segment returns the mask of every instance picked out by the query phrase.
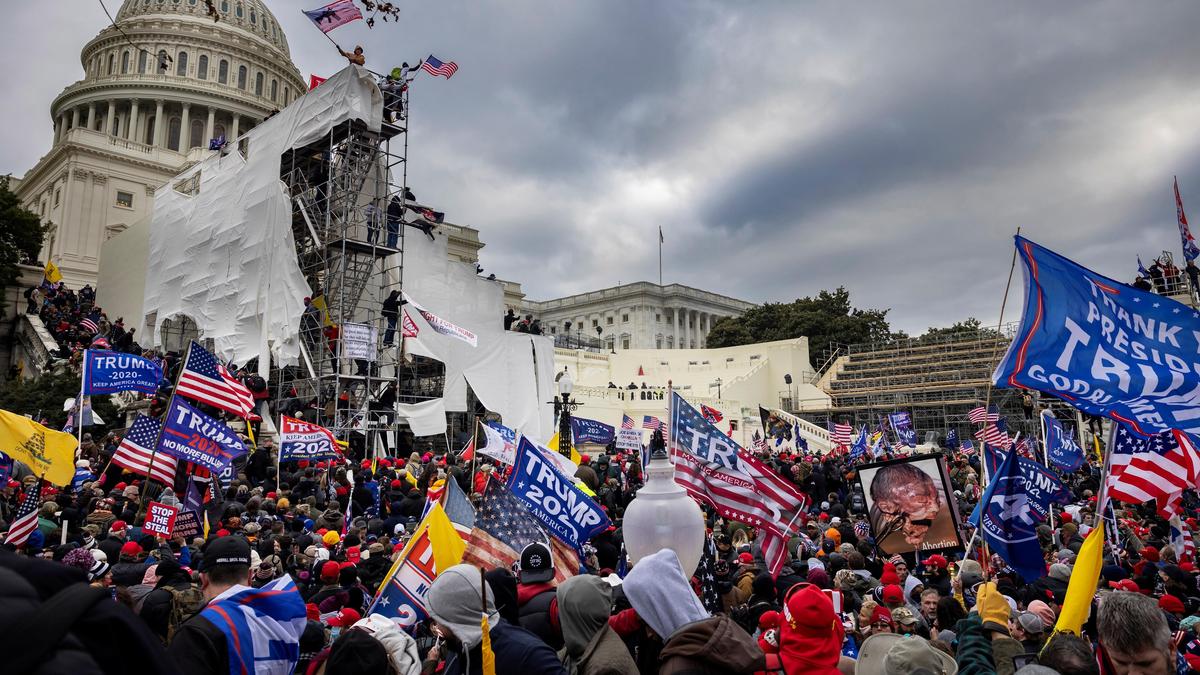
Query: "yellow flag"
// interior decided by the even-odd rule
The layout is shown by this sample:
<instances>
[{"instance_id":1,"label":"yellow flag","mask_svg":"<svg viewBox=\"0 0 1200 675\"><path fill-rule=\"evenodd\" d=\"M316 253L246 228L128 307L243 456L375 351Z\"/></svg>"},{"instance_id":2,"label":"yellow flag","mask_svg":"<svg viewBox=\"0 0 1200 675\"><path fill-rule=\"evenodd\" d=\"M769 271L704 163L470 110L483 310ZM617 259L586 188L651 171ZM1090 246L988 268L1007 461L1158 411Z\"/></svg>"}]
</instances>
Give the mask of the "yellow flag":
<instances>
[{"instance_id":1,"label":"yellow flag","mask_svg":"<svg viewBox=\"0 0 1200 675\"><path fill-rule=\"evenodd\" d=\"M1081 634L1082 626L1089 616L1092 599L1095 593L1103 561L1104 529L1104 522L1101 518L1088 535L1081 547L1076 559L1058 621L1055 627L1055 632L1069 632L1077 636Z\"/></svg>"},{"instance_id":2,"label":"yellow flag","mask_svg":"<svg viewBox=\"0 0 1200 675\"><path fill-rule=\"evenodd\" d=\"M0 449L15 459L29 465L34 475L41 476L53 484L64 487L70 484L74 476L75 451L77 447L77 439L70 434L49 429L21 415L0 410Z\"/></svg>"},{"instance_id":3,"label":"yellow flag","mask_svg":"<svg viewBox=\"0 0 1200 675\"><path fill-rule=\"evenodd\" d=\"M1093 435L1094 449L1098 466L1103 466L1104 462L1100 442L1098 436Z\"/></svg>"},{"instance_id":4,"label":"yellow flag","mask_svg":"<svg viewBox=\"0 0 1200 675\"><path fill-rule=\"evenodd\" d=\"M555 433L548 442L546 447L552 451L557 452L559 451L559 434ZM581 456L572 444L570 447L570 461L577 466L581 463Z\"/></svg>"},{"instance_id":5,"label":"yellow flag","mask_svg":"<svg viewBox=\"0 0 1200 675\"><path fill-rule=\"evenodd\" d=\"M433 553L435 564L435 569L440 572L460 563L465 551L465 542L454 528L453 524L440 504L434 503L423 522Z\"/></svg>"},{"instance_id":6,"label":"yellow flag","mask_svg":"<svg viewBox=\"0 0 1200 675\"><path fill-rule=\"evenodd\" d=\"M57 283L63 280L62 275L58 267L53 262L48 261L46 265L44 275L46 280L52 283Z\"/></svg>"},{"instance_id":7,"label":"yellow flag","mask_svg":"<svg viewBox=\"0 0 1200 675\"><path fill-rule=\"evenodd\" d=\"M495 666L495 656L491 646L489 621L488 616L485 612L481 612L481 628L482 632L481 655L481 671L482 675L495 675L496 671Z\"/></svg>"},{"instance_id":8,"label":"yellow flag","mask_svg":"<svg viewBox=\"0 0 1200 675\"><path fill-rule=\"evenodd\" d=\"M334 325L329 315L327 304L323 295L319 295L311 298L311 305L320 311L322 324L325 328Z\"/></svg>"}]
</instances>

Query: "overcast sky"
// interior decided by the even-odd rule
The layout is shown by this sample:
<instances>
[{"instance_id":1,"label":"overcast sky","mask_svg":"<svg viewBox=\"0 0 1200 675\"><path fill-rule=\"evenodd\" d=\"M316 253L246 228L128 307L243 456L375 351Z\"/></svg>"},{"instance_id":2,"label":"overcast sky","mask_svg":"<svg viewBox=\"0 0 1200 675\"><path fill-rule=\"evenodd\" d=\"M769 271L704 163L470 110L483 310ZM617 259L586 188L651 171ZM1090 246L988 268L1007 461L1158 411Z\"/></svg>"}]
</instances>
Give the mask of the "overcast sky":
<instances>
[{"instance_id":1,"label":"overcast sky","mask_svg":"<svg viewBox=\"0 0 1200 675\"><path fill-rule=\"evenodd\" d=\"M1200 218L1200 39L1200 4L1193 2L867 2L543 1L453 2L405 3L401 24L349 25L332 33L342 45L364 44L369 66L379 70L432 53L461 67L452 80L421 76L413 87L409 183L418 197L482 233L482 264L538 300L657 277L657 227L664 231L664 279L753 301L785 301L844 284L859 307L890 308L893 326L913 333L972 315L996 321L1016 230L1101 272L1129 282L1139 253L1145 262L1164 249L1180 255L1170 180L1177 174L1194 219ZM50 101L63 87L81 77L79 49L107 23L97 0L10 3L0 54L6 104L0 108L1 171L23 175L51 145ZM287 33L301 74L330 75L345 63L301 14L298 0L268 0ZM1018 317L1019 299L1005 315Z\"/></svg>"}]
</instances>

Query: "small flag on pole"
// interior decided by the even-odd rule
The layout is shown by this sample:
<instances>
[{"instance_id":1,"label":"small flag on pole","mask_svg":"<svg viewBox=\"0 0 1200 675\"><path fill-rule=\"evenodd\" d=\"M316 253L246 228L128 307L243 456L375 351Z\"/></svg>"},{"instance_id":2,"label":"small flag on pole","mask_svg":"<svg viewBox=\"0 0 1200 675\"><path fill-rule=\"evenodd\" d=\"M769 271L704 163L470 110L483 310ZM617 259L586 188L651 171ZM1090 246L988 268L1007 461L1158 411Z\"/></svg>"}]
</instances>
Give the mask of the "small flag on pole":
<instances>
[{"instance_id":1,"label":"small flag on pole","mask_svg":"<svg viewBox=\"0 0 1200 675\"><path fill-rule=\"evenodd\" d=\"M336 28L354 21L363 19L362 14L352 0L338 0L315 10L303 10L303 12L323 33L327 33Z\"/></svg>"},{"instance_id":2,"label":"small flag on pole","mask_svg":"<svg viewBox=\"0 0 1200 675\"><path fill-rule=\"evenodd\" d=\"M24 546L33 532L38 527L38 511L40 504L40 496L44 483L40 478L37 483L29 487L24 499L19 506L3 543L19 548Z\"/></svg>"},{"instance_id":3,"label":"small flag on pole","mask_svg":"<svg viewBox=\"0 0 1200 675\"><path fill-rule=\"evenodd\" d=\"M442 76L449 80L453 76L458 69L458 67L454 61L444 63L431 54L424 61L421 66L421 69L434 76Z\"/></svg>"}]
</instances>

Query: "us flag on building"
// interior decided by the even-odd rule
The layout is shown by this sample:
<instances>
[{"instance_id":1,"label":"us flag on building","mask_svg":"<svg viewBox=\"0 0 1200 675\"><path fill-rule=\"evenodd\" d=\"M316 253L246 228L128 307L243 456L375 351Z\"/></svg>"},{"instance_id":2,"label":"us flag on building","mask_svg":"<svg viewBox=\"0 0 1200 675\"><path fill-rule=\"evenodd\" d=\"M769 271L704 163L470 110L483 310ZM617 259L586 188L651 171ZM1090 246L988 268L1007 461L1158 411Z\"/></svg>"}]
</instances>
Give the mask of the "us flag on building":
<instances>
[{"instance_id":1,"label":"us flag on building","mask_svg":"<svg viewBox=\"0 0 1200 675\"><path fill-rule=\"evenodd\" d=\"M27 491L23 500L17 510L4 542L19 548L24 546L33 532L37 527L41 493L44 483L44 479L39 479L39 481Z\"/></svg>"},{"instance_id":2,"label":"us flag on building","mask_svg":"<svg viewBox=\"0 0 1200 675\"><path fill-rule=\"evenodd\" d=\"M210 405L243 418L247 418L254 410L254 401L252 393L227 371L205 348L193 341L177 385L176 392L196 401Z\"/></svg>"},{"instance_id":3,"label":"us flag on building","mask_svg":"<svg viewBox=\"0 0 1200 675\"><path fill-rule=\"evenodd\" d=\"M1184 490L1196 487L1200 474L1200 455L1194 438L1184 432L1173 430L1147 438L1141 437L1119 422L1113 444L1108 484L1108 496L1137 505L1154 499L1161 516L1168 519L1178 512Z\"/></svg>"},{"instance_id":4,"label":"us flag on building","mask_svg":"<svg viewBox=\"0 0 1200 675\"><path fill-rule=\"evenodd\" d=\"M521 550L533 542L548 543L552 553L556 582L560 583L578 572L579 566L578 556L570 546L547 534L521 501L500 480L489 480L479 509L475 515L474 526L466 540L467 544L462 562L486 568L511 568L512 564L520 559Z\"/></svg>"},{"instance_id":5,"label":"us flag on building","mask_svg":"<svg viewBox=\"0 0 1200 675\"><path fill-rule=\"evenodd\" d=\"M999 419L998 409L994 406L990 406L986 408L983 406L979 406L968 411L968 417L972 424L982 424L986 422L997 422Z\"/></svg>"},{"instance_id":6,"label":"us flag on building","mask_svg":"<svg viewBox=\"0 0 1200 675\"><path fill-rule=\"evenodd\" d=\"M111 459L113 464L135 473L161 482L169 486L173 485L177 469L177 459L164 453L154 453L153 449L159 437L162 424L157 419L147 416L139 416L127 433Z\"/></svg>"},{"instance_id":7,"label":"us flag on building","mask_svg":"<svg viewBox=\"0 0 1200 675\"><path fill-rule=\"evenodd\" d=\"M635 428L635 420L626 414L623 414L623 417L620 429L631 430Z\"/></svg>"},{"instance_id":8,"label":"us flag on building","mask_svg":"<svg viewBox=\"0 0 1200 675\"><path fill-rule=\"evenodd\" d=\"M658 430L663 426L661 420L654 416L644 416L643 421L642 428L650 430L652 432Z\"/></svg>"},{"instance_id":9,"label":"us flag on building","mask_svg":"<svg viewBox=\"0 0 1200 675\"><path fill-rule=\"evenodd\" d=\"M421 66L421 69L434 76L442 76L449 80L458 69L458 67L454 61L444 63L431 54L424 61Z\"/></svg>"}]
</instances>

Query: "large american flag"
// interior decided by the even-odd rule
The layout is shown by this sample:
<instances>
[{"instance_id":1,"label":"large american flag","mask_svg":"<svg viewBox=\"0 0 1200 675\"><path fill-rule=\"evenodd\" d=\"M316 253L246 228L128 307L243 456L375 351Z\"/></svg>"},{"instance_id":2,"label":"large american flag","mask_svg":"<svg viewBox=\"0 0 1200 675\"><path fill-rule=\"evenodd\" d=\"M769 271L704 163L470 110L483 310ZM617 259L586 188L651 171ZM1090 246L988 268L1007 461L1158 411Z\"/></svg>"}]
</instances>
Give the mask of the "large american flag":
<instances>
[{"instance_id":1,"label":"large american flag","mask_svg":"<svg viewBox=\"0 0 1200 675\"><path fill-rule=\"evenodd\" d=\"M40 479L37 483L29 488L17 511L4 542L18 548L22 548L38 525L38 509L40 505L40 498L44 480Z\"/></svg>"},{"instance_id":2,"label":"large american flag","mask_svg":"<svg viewBox=\"0 0 1200 675\"><path fill-rule=\"evenodd\" d=\"M1179 511L1183 490L1196 487L1200 474L1200 455L1193 437L1176 429L1147 438L1139 436L1123 424L1118 424L1113 444L1108 483L1108 496L1127 502L1138 504L1151 500L1155 500L1160 515L1169 518Z\"/></svg>"},{"instance_id":3,"label":"large american flag","mask_svg":"<svg viewBox=\"0 0 1200 675\"><path fill-rule=\"evenodd\" d=\"M80 327L94 334L98 332L99 328L97 324L90 318L84 318L80 323Z\"/></svg>"},{"instance_id":4,"label":"large american flag","mask_svg":"<svg viewBox=\"0 0 1200 675\"><path fill-rule=\"evenodd\" d=\"M458 69L457 64L453 61L444 63L431 54L424 61L421 66L421 69L434 76L443 76L449 80Z\"/></svg>"},{"instance_id":5,"label":"large american flag","mask_svg":"<svg viewBox=\"0 0 1200 675\"><path fill-rule=\"evenodd\" d=\"M654 416L644 416L643 421L642 428L651 430L652 432L660 429L663 425L661 420Z\"/></svg>"},{"instance_id":6,"label":"large american flag","mask_svg":"<svg viewBox=\"0 0 1200 675\"><path fill-rule=\"evenodd\" d=\"M112 457L113 464L133 472L161 482L169 486L173 486L177 468L177 458L163 453L152 452L159 437L161 429L161 422L149 416L138 416Z\"/></svg>"},{"instance_id":7,"label":"large american flag","mask_svg":"<svg viewBox=\"0 0 1200 675\"><path fill-rule=\"evenodd\" d=\"M520 500L499 480L489 480L480 507L475 516L474 526L468 538L463 562L485 568L509 568L518 560L524 547L533 542L549 543L554 561L555 579L559 583L576 574L579 566L578 555L567 545L546 533Z\"/></svg>"},{"instance_id":8,"label":"large american flag","mask_svg":"<svg viewBox=\"0 0 1200 675\"><path fill-rule=\"evenodd\" d=\"M993 422L986 423L984 427L976 433L976 438L982 442L1008 451L1012 445L1012 440L1007 431L1006 427L1006 423L1004 419L1000 419Z\"/></svg>"},{"instance_id":9,"label":"large american flag","mask_svg":"<svg viewBox=\"0 0 1200 675\"><path fill-rule=\"evenodd\" d=\"M623 417L620 429L631 430L635 428L635 420L626 414L623 414Z\"/></svg>"},{"instance_id":10,"label":"large american flag","mask_svg":"<svg viewBox=\"0 0 1200 675\"><path fill-rule=\"evenodd\" d=\"M248 417L254 408L254 399L250 391L230 374L217 360L213 355L196 342L192 342L190 349L176 388L177 393L244 418Z\"/></svg>"},{"instance_id":11,"label":"large american flag","mask_svg":"<svg viewBox=\"0 0 1200 675\"><path fill-rule=\"evenodd\" d=\"M835 447L848 447L851 443L851 438L853 431L852 426L847 424L842 424L830 421L827 428L829 429L831 444Z\"/></svg>"},{"instance_id":12,"label":"large american flag","mask_svg":"<svg viewBox=\"0 0 1200 675\"><path fill-rule=\"evenodd\" d=\"M984 407L979 405L968 412L968 417L972 424L981 424L985 422L995 422L999 420L998 412L995 406Z\"/></svg>"},{"instance_id":13,"label":"large american flag","mask_svg":"<svg viewBox=\"0 0 1200 675\"><path fill-rule=\"evenodd\" d=\"M805 498L794 486L723 434L697 410L673 392L671 402L671 430L668 446L675 468L675 481L696 499L710 505L725 517L759 528L766 562L771 573L776 576L786 557L786 542L794 530L798 513L803 510ZM693 441L697 437L703 455L692 454Z\"/></svg>"}]
</instances>

